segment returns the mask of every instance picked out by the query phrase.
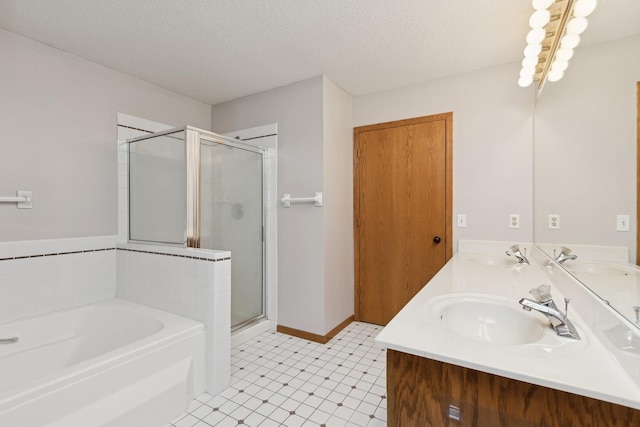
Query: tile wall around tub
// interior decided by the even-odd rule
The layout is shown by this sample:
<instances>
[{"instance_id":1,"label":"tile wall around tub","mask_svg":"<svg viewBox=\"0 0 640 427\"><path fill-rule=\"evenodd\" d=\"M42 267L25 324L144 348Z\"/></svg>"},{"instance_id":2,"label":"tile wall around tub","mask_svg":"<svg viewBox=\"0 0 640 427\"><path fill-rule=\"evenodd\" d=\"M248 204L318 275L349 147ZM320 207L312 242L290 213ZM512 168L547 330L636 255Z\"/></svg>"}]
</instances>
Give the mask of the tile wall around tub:
<instances>
[{"instance_id":1,"label":"tile wall around tub","mask_svg":"<svg viewBox=\"0 0 640 427\"><path fill-rule=\"evenodd\" d=\"M205 323L206 331L207 392L214 395L228 387L230 382L230 349L231 263L230 252L177 247L124 243L118 243L117 258L117 297L132 301L199 321Z\"/></svg>"},{"instance_id":2,"label":"tile wall around tub","mask_svg":"<svg viewBox=\"0 0 640 427\"><path fill-rule=\"evenodd\" d=\"M40 315L109 299L115 297L116 287L116 244L117 236L100 236L96 237L6 242L0 242L0 322L11 321L35 315Z\"/></svg>"}]
</instances>

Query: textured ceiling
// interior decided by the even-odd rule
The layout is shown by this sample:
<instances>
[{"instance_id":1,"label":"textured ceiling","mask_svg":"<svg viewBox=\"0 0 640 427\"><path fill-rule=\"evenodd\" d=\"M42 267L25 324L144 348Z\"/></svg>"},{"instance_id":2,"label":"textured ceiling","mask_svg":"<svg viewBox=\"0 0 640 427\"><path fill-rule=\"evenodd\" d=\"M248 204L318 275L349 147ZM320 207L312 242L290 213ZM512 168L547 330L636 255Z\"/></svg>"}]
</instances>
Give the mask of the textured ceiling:
<instances>
[{"instance_id":1,"label":"textured ceiling","mask_svg":"<svg viewBox=\"0 0 640 427\"><path fill-rule=\"evenodd\" d=\"M355 96L408 85L450 75L521 60L532 6L528 0L238 0L3 0L0 4L0 27L199 100L212 104L259 92L322 74ZM640 34L640 0L600 0L581 45Z\"/></svg>"}]
</instances>

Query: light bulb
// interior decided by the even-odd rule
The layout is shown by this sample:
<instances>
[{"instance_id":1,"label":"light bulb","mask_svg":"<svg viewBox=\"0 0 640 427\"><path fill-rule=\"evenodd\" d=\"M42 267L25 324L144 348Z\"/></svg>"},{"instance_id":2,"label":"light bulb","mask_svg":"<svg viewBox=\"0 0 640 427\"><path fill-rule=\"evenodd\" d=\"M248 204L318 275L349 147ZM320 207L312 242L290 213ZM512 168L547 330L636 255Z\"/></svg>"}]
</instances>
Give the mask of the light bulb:
<instances>
[{"instance_id":1,"label":"light bulb","mask_svg":"<svg viewBox=\"0 0 640 427\"><path fill-rule=\"evenodd\" d=\"M572 49L573 49L579 44L580 40L580 36L571 34L566 34L568 35L563 36L560 44L561 48Z\"/></svg>"},{"instance_id":2,"label":"light bulb","mask_svg":"<svg viewBox=\"0 0 640 427\"><path fill-rule=\"evenodd\" d=\"M553 62L551 66L551 71L553 71L564 72L568 67L568 61L566 61L560 60L556 58Z\"/></svg>"},{"instance_id":3,"label":"light bulb","mask_svg":"<svg viewBox=\"0 0 640 427\"><path fill-rule=\"evenodd\" d=\"M540 44L529 44L525 47L524 51L524 55L525 57L534 56L538 56L540 53L542 49L542 45Z\"/></svg>"},{"instance_id":4,"label":"light bulb","mask_svg":"<svg viewBox=\"0 0 640 427\"><path fill-rule=\"evenodd\" d=\"M533 81L532 77L520 77L518 81L519 86L522 87L526 87L530 85Z\"/></svg>"},{"instance_id":5,"label":"light bulb","mask_svg":"<svg viewBox=\"0 0 640 427\"><path fill-rule=\"evenodd\" d=\"M558 71L550 70L548 74L547 75L547 79L552 82L555 82L559 80L563 77L564 73L563 71Z\"/></svg>"},{"instance_id":6,"label":"light bulb","mask_svg":"<svg viewBox=\"0 0 640 427\"><path fill-rule=\"evenodd\" d=\"M533 77L535 74L536 69L533 67L523 67L520 72L520 77Z\"/></svg>"},{"instance_id":7,"label":"light bulb","mask_svg":"<svg viewBox=\"0 0 640 427\"><path fill-rule=\"evenodd\" d=\"M539 44L529 44L525 47L524 51L524 55L525 57L534 56L538 56L542 50L542 45L538 43Z\"/></svg>"},{"instance_id":8,"label":"light bulb","mask_svg":"<svg viewBox=\"0 0 640 427\"><path fill-rule=\"evenodd\" d=\"M526 40L528 44L540 44L544 39L546 35L546 33L544 29L538 28L539 29L534 29L530 30L526 37Z\"/></svg>"},{"instance_id":9,"label":"light bulb","mask_svg":"<svg viewBox=\"0 0 640 427\"><path fill-rule=\"evenodd\" d=\"M535 68L537 65L539 61L537 56L535 57L525 57L522 62L522 67L525 68Z\"/></svg>"},{"instance_id":10,"label":"light bulb","mask_svg":"<svg viewBox=\"0 0 640 427\"><path fill-rule=\"evenodd\" d=\"M546 9L553 4L555 0L532 0L532 5L535 10L542 10Z\"/></svg>"},{"instance_id":11,"label":"light bulb","mask_svg":"<svg viewBox=\"0 0 640 427\"><path fill-rule=\"evenodd\" d=\"M583 18L589 15L593 12L597 5L597 0L578 0L574 5L573 9L575 17Z\"/></svg>"},{"instance_id":12,"label":"light bulb","mask_svg":"<svg viewBox=\"0 0 640 427\"><path fill-rule=\"evenodd\" d=\"M570 60L573 56L574 52L573 49L561 48L557 50L555 57L556 59L566 61Z\"/></svg>"},{"instance_id":13,"label":"light bulb","mask_svg":"<svg viewBox=\"0 0 640 427\"><path fill-rule=\"evenodd\" d=\"M578 35L585 31L588 25L588 22L586 18L581 18L573 17L567 24L567 34Z\"/></svg>"},{"instance_id":14,"label":"light bulb","mask_svg":"<svg viewBox=\"0 0 640 427\"><path fill-rule=\"evenodd\" d=\"M533 13L530 18L529 23L530 27L534 29L538 28L542 28L549 23L550 19L550 12L545 9L543 10L539 10Z\"/></svg>"}]
</instances>

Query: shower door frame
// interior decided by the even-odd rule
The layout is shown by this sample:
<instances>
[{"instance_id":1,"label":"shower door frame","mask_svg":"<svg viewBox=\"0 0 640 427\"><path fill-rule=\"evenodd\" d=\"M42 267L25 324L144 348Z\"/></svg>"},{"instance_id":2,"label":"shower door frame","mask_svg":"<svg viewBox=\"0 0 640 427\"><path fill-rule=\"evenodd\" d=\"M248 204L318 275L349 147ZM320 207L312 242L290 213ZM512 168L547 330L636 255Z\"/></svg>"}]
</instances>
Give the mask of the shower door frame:
<instances>
[{"instance_id":1,"label":"shower door frame","mask_svg":"<svg viewBox=\"0 0 640 427\"><path fill-rule=\"evenodd\" d=\"M192 205L196 210L190 214L188 203L187 210L187 230L189 230L189 218L193 219L193 243L199 245L191 247L200 247L201 228L200 227L200 177L200 148L203 139L207 145L219 144L242 150L253 152L261 156L262 204L262 222L261 226L262 230L261 234L262 244L262 313L236 325L232 325L231 330L232 332L243 328L266 317L267 303L267 288L266 284L267 268L267 251L265 234L266 220L266 185L265 172L266 168L265 149L255 147L238 141L231 138L187 126L186 129L193 130L198 134L192 136L192 132L187 132L187 156L192 155L196 155L194 160L198 170L194 172L193 180L196 180L195 185L190 187L195 193L192 197L196 199ZM197 141L189 144L190 138L197 138ZM187 235L189 243L189 232Z\"/></svg>"},{"instance_id":2,"label":"shower door frame","mask_svg":"<svg viewBox=\"0 0 640 427\"><path fill-rule=\"evenodd\" d=\"M175 128L126 140L127 144L169 134L184 131L185 152L187 174L186 179L186 241L180 246L194 248L200 248L201 240L201 173L200 150L203 139L207 145L221 144L229 147L253 152L261 156L262 174L262 257L262 313L237 325L230 327L233 332L267 317L267 288L266 284L267 270L267 252L265 231L266 223L266 212L267 206L266 199L267 183L265 178L266 162L265 149L245 144L237 140L208 131L189 126ZM130 228L128 234L130 241L148 243L153 242L131 239ZM162 244L168 243L156 242Z\"/></svg>"}]
</instances>

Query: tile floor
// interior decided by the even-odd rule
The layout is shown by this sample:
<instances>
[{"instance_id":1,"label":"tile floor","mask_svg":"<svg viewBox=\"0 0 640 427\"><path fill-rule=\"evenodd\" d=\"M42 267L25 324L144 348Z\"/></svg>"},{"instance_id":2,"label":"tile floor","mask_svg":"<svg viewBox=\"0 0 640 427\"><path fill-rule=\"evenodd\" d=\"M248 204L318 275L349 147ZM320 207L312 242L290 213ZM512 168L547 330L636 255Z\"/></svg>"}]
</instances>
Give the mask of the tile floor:
<instances>
[{"instance_id":1,"label":"tile floor","mask_svg":"<svg viewBox=\"0 0 640 427\"><path fill-rule=\"evenodd\" d=\"M192 403L188 412L180 415L165 427L229 427L234 426L265 427L279 426L294 427L371 427L386 426L386 350L374 346L374 338L380 330L380 326L357 322L353 322L329 342L323 345L274 332L266 332L232 350L232 373L231 386L215 398L205 393Z\"/></svg>"}]
</instances>

